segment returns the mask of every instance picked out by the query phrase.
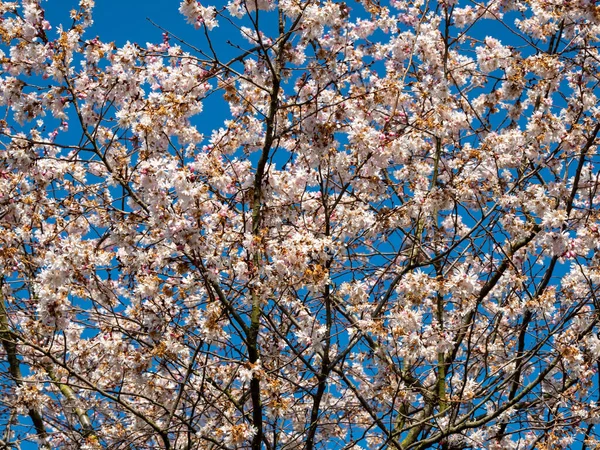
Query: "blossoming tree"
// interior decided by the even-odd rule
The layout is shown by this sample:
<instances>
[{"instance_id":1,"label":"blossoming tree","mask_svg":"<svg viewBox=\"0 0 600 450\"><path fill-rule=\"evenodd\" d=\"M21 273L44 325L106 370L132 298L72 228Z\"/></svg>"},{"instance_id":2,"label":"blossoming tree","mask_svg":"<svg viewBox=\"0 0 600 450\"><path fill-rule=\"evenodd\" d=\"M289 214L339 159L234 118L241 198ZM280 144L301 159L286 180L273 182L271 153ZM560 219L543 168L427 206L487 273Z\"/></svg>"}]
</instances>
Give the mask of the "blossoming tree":
<instances>
[{"instance_id":1,"label":"blossoming tree","mask_svg":"<svg viewBox=\"0 0 600 450\"><path fill-rule=\"evenodd\" d=\"M349 4L332 0L235 0L215 6L184 0L179 10L197 30L198 42L184 42L168 32L159 44L117 46L90 34L93 0L81 0L69 28L47 22L39 0L0 2L0 340L2 345L0 419L1 448L122 449L320 449L594 448L598 445L600 326L598 246L600 242L598 109L600 10L592 0L363 0ZM210 95L229 106L220 120L201 106ZM226 28L231 42L217 43L213 33Z\"/></svg>"}]
</instances>

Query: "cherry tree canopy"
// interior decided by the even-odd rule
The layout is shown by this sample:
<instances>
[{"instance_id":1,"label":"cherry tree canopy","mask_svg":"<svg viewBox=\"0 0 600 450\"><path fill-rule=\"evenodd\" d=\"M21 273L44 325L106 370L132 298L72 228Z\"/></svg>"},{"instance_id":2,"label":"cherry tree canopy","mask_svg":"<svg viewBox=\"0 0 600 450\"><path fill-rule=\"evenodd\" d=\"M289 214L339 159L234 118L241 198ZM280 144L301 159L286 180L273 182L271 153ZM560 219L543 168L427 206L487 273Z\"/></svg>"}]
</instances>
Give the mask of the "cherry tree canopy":
<instances>
[{"instance_id":1,"label":"cherry tree canopy","mask_svg":"<svg viewBox=\"0 0 600 450\"><path fill-rule=\"evenodd\" d=\"M593 0L268 0L233 0L212 5L185 0L178 7L198 38L187 42L166 30L163 42L117 46L91 34L93 0L81 0L68 26L47 22L43 7L61 8L61 2L0 2L0 180L0 448L85 449L465 449L596 448L598 442L600 329L600 266L599 153L600 9Z\"/></svg>"}]
</instances>

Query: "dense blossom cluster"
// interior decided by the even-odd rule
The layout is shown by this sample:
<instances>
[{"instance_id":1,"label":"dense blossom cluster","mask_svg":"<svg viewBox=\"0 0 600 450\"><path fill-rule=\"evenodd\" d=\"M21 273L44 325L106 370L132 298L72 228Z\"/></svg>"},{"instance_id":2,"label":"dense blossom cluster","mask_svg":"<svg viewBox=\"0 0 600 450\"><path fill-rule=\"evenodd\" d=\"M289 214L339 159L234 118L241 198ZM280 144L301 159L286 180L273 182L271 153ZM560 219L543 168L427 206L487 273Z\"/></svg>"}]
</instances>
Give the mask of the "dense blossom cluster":
<instances>
[{"instance_id":1,"label":"dense blossom cluster","mask_svg":"<svg viewBox=\"0 0 600 450\"><path fill-rule=\"evenodd\" d=\"M68 28L47 21L40 0L0 2L0 321L1 363L0 438L6 448L34 441L45 449L214 449L218 448L287 449L562 448L599 446L600 271L599 68L600 7L590 0L359 0L232 0L224 6L183 0L178 11L198 30L198 41L187 45L168 34L157 44L117 46L89 34L94 0L81 0ZM203 103L210 95L222 97L224 116L214 130L205 127ZM225 60L212 36L226 27L237 55Z\"/></svg>"}]
</instances>

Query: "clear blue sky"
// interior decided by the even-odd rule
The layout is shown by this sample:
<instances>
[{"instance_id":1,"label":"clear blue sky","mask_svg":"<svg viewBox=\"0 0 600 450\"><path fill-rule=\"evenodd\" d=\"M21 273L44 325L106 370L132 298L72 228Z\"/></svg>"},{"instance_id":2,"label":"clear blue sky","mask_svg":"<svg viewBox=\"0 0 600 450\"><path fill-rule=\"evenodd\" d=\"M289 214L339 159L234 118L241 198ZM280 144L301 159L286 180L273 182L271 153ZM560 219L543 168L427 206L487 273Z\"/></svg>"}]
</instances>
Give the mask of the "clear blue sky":
<instances>
[{"instance_id":1,"label":"clear blue sky","mask_svg":"<svg viewBox=\"0 0 600 450\"><path fill-rule=\"evenodd\" d=\"M192 26L185 23L185 18L178 12L179 0L96 0L96 5L94 9L94 25L88 32L88 38L93 38L96 34L104 41L113 41L120 46L127 41L136 42L142 46L147 42L160 42L162 32L150 23L147 18L183 37L191 39L201 36L201 30L195 30ZM41 4L47 9L47 18L53 26L62 23L66 28L71 22L69 15L70 9L77 7L77 1L71 0L47 0Z\"/></svg>"}]
</instances>

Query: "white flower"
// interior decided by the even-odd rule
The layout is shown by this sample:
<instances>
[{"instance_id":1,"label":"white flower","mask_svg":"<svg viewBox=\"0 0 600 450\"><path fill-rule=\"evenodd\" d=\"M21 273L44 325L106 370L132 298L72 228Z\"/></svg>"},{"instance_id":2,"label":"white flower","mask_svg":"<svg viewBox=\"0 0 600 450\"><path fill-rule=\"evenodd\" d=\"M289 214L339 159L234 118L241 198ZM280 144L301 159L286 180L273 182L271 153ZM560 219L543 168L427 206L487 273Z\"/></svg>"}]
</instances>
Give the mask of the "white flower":
<instances>
[{"instance_id":1,"label":"white flower","mask_svg":"<svg viewBox=\"0 0 600 450\"><path fill-rule=\"evenodd\" d=\"M200 26L205 25L209 31L210 30L219 25L216 19L216 14L217 12L215 7L205 7L195 0L183 0L180 4L179 12L187 18L187 22L194 25L196 28L200 28Z\"/></svg>"},{"instance_id":2,"label":"white flower","mask_svg":"<svg viewBox=\"0 0 600 450\"><path fill-rule=\"evenodd\" d=\"M220 428L220 431L225 435L224 442L226 445L235 446L239 446L245 442L251 439L257 432L256 428L246 423L239 424L230 424Z\"/></svg>"},{"instance_id":3,"label":"white flower","mask_svg":"<svg viewBox=\"0 0 600 450\"><path fill-rule=\"evenodd\" d=\"M567 218L567 214L565 210L551 209L553 210L547 210L544 214L542 218L542 224L547 227L553 228L557 228L562 226Z\"/></svg>"},{"instance_id":4,"label":"white flower","mask_svg":"<svg viewBox=\"0 0 600 450\"><path fill-rule=\"evenodd\" d=\"M509 48L505 47L496 39L489 37L485 37L485 46L481 46L476 49L477 59L480 68L482 72L487 73L491 72L501 67L505 67L508 63L508 60L511 56L511 52Z\"/></svg>"}]
</instances>

